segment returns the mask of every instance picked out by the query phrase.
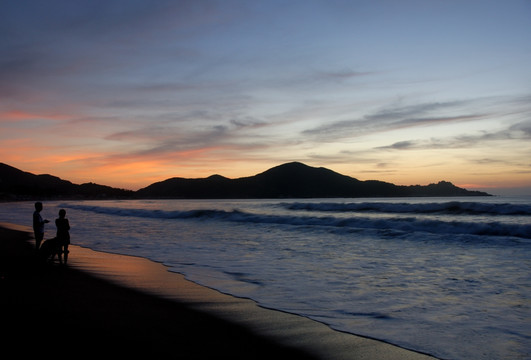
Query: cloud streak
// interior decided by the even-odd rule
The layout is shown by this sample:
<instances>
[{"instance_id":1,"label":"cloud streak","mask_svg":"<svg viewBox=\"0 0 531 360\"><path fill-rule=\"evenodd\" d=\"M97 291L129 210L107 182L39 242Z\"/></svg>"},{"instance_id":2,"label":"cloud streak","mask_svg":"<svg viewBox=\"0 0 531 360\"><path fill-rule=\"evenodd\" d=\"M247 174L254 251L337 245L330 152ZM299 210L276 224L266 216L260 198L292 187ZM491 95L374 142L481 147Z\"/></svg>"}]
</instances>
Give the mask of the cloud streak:
<instances>
[{"instance_id":1,"label":"cloud streak","mask_svg":"<svg viewBox=\"0 0 531 360\"><path fill-rule=\"evenodd\" d=\"M479 114L468 114L453 116L435 116L448 110L452 110L459 107L462 103L424 103L409 106L388 108L369 114L357 119L336 121L303 131L303 135L309 135L321 138L338 138L364 135L377 132L424 126L434 125L444 123L449 123L464 122L481 119L485 115Z\"/></svg>"}]
</instances>

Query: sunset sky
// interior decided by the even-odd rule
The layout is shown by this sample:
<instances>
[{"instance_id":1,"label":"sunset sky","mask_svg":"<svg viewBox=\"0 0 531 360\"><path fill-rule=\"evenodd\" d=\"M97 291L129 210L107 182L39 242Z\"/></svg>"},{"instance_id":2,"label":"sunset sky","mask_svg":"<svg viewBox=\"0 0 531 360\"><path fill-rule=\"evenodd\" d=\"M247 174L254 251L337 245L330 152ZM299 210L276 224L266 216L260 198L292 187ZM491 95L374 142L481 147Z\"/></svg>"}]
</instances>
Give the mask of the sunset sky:
<instances>
[{"instance_id":1,"label":"sunset sky","mask_svg":"<svg viewBox=\"0 0 531 360\"><path fill-rule=\"evenodd\" d=\"M0 2L0 161L28 172L52 174L76 183L92 182L134 190L171 177L205 177L216 173L231 178L253 175L286 162L299 161L311 166L322 166L361 180L376 179L403 185L431 183L446 180L463 187L497 193L507 191L499 188L516 188L531 194L531 0L397 0L379 1L293 0L233 1L71 0L57 1L7 0Z\"/></svg>"}]
</instances>

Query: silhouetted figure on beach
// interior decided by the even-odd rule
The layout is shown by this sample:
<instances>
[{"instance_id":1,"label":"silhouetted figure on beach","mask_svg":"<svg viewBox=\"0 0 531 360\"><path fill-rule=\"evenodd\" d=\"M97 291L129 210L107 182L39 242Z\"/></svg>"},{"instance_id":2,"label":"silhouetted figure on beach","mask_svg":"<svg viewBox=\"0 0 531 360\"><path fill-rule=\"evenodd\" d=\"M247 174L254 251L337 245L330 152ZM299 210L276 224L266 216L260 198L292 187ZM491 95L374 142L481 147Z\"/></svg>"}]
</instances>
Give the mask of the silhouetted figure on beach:
<instances>
[{"instance_id":1,"label":"silhouetted figure on beach","mask_svg":"<svg viewBox=\"0 0 531 360\"><path fill-rule=\"evenodd\" d=\"M36 250L38 251L39 249L44 236L44 225L50 221L46 220L43 220L41 214L39 213L43 210L43 206L41 202L36 202L34 206L35 206L35 210L33 214L33 224L34 234L36 242Z\"/></svg>"},{"instance_id":2,"label":"silhouetted figure on beach","mask_svg":"<svg viewBox=\"0 0 531 360\"><path fill-rule=\"evenodd\" d=\"M66 265L68 258L68 254L69 252L68 247L70 243L70 236L69 232L70 228L69 221L66 217L66 212L63 208L59 212L59 218L56 219L55 222L57 228L57 232L56 236L59 241L59 245L64 256L64 262ZM62 264L61 252L59 252L59 260Z\"/></svg>"}]
</instances>

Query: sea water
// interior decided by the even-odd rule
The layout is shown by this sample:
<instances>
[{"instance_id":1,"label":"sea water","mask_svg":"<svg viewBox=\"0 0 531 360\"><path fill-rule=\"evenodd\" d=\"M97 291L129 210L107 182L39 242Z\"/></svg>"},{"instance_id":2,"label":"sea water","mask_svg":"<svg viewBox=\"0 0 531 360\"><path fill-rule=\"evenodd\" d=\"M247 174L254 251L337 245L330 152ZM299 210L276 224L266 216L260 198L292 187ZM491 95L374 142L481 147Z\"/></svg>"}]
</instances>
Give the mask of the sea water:
<instances>
[{"instance_id":1,"label":"sea water","mask_svg":"<svg viewBox=\"0 0 531 360\"><path fill-rule=\"evenodd\" d=\"M531 359L531 198L487 197L461 198L323 199L241 200L138 200L116 201L57 201L45 203L42 216L54 220L60 208L66 209L71 226L72 243L101 251L140 256L161 262L195 282L237 296L251 298L262 306L302 315L327 324L332 328L377 339L447 359ZM0 220L30 226L33 202L0 203ZM55 235L53 222L47 225L46 239Z\"/></svg>"}]
</instances>

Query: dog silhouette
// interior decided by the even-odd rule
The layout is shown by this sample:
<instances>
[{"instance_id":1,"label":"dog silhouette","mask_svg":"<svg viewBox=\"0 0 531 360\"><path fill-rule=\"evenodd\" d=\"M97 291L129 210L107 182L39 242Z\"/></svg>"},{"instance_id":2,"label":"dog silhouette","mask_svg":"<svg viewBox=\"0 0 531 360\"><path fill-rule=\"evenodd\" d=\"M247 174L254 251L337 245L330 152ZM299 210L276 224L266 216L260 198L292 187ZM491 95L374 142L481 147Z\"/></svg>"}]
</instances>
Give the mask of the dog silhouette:
<instances>
[{"instance_id":1,"label":"dog silhouette","mask_svg":"<svg viewBox=\"0 0 531 360\"><path fill-rule=\"evenodd\" d=\"M43 242L39 249L40 256L44 261L48 260L53 261L56 255L57 255L60 262L62 263L62 247L59 239L55 237L47 240Z\"/></svg>"}]
</instances>

